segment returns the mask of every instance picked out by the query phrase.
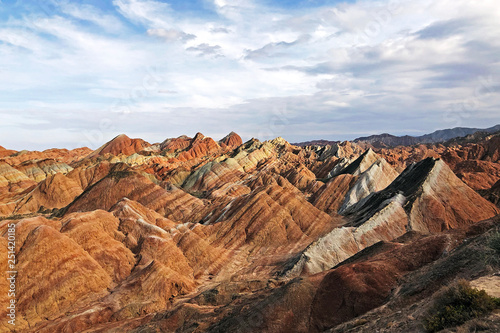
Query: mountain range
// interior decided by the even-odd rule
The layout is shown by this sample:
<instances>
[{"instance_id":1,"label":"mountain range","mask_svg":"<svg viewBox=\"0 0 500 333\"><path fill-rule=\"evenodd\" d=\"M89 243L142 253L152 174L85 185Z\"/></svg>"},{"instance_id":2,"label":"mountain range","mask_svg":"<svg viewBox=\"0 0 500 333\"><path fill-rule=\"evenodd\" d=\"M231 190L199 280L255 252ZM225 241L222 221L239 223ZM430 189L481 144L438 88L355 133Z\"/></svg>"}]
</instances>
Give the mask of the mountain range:
<instances>
[{"instance_id":1,"label":"mountain range","mask_svg":"<svg viewBox=\"0 0 500 333\"><path fill-rule=\"evenodd\" d=\"M367 143L377 148L387 147L406 146L431 143L442 143L455 138L465 137L477 132L486 133L494 133L500 131L500 124L489 128L484 129L476 128L457 127L449 129L437 130L429 134L418 136L411 136L407 135L401 136L396 136L386 133L364 137L360 137L353 140L355 142ZM296 143L294 144L300 146L317 145L326 145L338 143L338 141L318 140Z\"/></svg>"},{"instance_id":2,"label":"mountain range","mask_svg":"<svg viewBox=\"0 0 500 333\"><path fill-rule=\"evenodd\" d=\"M37 151L14 151L0 147L0 264L4 271L15 270L16 326L0 320L1 332L383 332L424 332L425 317L445 287L461 279L493 296L500 297L499 256L490 245L500 230L500 134L477 135L473 139L394 147L376 145L372 139L296 146L281 138L265 141L254 139L245 142L233 131L219 140L197 133L192 137L184 135L153 144L121 134L96 150L86 148ZM457 329L470 331L481 327L484 332L500 331L498 311L477 320L469 320ZM469 129L452 129L423 137L436 140L469 133ZM9 304L11 284L7 279L0 279L0 304ZM15 228L15 267L8 269L9 234ZM0 317L6 319L10 310L2 305Z\"/></svg>"}]
</instances>

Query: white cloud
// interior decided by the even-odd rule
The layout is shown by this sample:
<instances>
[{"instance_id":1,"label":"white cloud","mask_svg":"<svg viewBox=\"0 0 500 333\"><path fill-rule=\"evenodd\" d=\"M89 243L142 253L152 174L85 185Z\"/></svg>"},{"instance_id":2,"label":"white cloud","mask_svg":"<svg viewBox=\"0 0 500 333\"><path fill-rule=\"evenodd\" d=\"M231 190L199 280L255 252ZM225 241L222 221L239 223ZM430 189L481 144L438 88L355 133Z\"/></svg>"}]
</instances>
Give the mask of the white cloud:
<instances>
[{"instance_id":1,"label":"white cloud","mask_svg":"<svg viewBox=\"0 0 500 333\"><path fill-rule=\"evenodd\" d=\"M93 6L84 4L76 4L65 1L58 4L61 8L62 12L75 18L80 20L92 22L93 23L109 32L115 33L120 31L124 29L124 26L120 20L116 16L104 14L97 9Z\"/></svg>"},{"instance_id":2,"label":"white cloud","mask_svg":"<svg viewBox=\"0 0 500 333\"><path fill-rule=\"evenodd\" d=\"M45 119L46 132L62 127L77 133L70 139L51 134L54 140L75 140L83 131L98 128L100 119L114 119L123 109L130 113L118 120L113 129L104 129L103 140L114 132L149 133L156 141L167 135L163 119L178 127L179 134L200 131L217 134L237 130L245 137L281 135L294 141L323 137L333 139L338 135L352 137L380 131L398 133L401 129L426 132L439 128L470 125L479 127L498 122L499 84L491 83L485 88L481 78L493 75L495 82L500 82L500 65L496 60L500 51L500 15L496 1L484 0L479 4L470 0L392 0L368 1L297 10L265 6L259 1L204 1L215 13L195 17L176 11L165 2L149 0L114 0L116 12L104 12L88 5L62 2L60 11L42 15L28 12L22 18L12 18L0 24L0 72L5 79L0 82L0 91L5 97L0 103L0 111L7 113L23 112L35 121ZM32 129L35 123L21 124L11 118L4 118L15 128ZM0 145L7 145L11 133L2 128ZM285 107L286 115L279 113Z\"/></svg>"},{"instance_id":3,"label":"white cloud","mask_svg":"<svg viewBox=\"0 0 500 333\"><path fill-rule=\"evenodd\" d=\"M172 29L148 29L147 31L148 35L155 36L159 37L169 42L176 41L180 41L185 42L192 39L194 39L197 37L195 35L189 34L186 33L178 30Z\"/></svg>"},{"instance_id":4,"label":"white cloud","mask_svg":"<svg viewBox=\"0 0 500 333\"><path fill-rule=\"evenodd\" d=\"M167 3L149 0L113 0L113 4L117 7L119 12L125 17L136 23L146 24L156 28L164 28L169 26L167 19L171 12L171 8Z\"/></svg>"}]
</instances>

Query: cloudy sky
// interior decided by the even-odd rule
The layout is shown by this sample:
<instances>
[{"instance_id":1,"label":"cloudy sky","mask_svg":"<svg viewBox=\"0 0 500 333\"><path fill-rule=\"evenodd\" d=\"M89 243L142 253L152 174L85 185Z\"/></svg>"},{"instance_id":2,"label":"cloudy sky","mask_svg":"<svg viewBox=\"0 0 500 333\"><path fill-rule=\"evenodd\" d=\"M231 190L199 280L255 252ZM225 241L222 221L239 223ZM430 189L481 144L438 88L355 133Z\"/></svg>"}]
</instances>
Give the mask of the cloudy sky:
<instances>
[{"instance_id":1,"label":"cloudy sky","mask_svg":"<svg viewBox=\"0 0 500 333\"><path fill-rule=\"evenodd\" d=\"M497 0L383 0L377 1L293 0L184 0L166 1L144 0L100 0L78 1L54 0L0 0L0 145L13 149L38 149L87 146L95 148L120 133L154 142L184 134L193 136L198 131L217 139L234 130L244 138L266 139L281 136L292 142L316 139L351 139L362 135L384 133L418 135L453 126L488 127L500 123L500 5Z\"/></svg>"}]
</instances>

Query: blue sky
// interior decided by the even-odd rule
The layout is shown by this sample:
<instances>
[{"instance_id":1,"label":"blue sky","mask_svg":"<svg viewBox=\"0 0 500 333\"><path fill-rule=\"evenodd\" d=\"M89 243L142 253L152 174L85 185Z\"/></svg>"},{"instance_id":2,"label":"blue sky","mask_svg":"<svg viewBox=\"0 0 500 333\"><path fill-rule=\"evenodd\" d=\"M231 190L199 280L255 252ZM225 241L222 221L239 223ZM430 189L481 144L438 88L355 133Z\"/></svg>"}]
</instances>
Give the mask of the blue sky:
<instances>
[{"instance_id":1,"label":"blue sky","mask_svg":"<svg viewBox=\"0 0 500 333\"><path fill-rule=\"evenodd\" d=\"M154 142L183 134L192 135L199 131L217 139L234 130L245 139L256 137L263 140L281 136L292 142L316 139L347 139L384 132L417 135L455 126L487 127L500 123L500 5L495 1L449 0L305 1L233 0L161 1L150 0L76 1L56 0L1 1L0 6L0 146L16 149L44 149L54 147L97 147L120 133Z\"/></svg>"}]
</instances>

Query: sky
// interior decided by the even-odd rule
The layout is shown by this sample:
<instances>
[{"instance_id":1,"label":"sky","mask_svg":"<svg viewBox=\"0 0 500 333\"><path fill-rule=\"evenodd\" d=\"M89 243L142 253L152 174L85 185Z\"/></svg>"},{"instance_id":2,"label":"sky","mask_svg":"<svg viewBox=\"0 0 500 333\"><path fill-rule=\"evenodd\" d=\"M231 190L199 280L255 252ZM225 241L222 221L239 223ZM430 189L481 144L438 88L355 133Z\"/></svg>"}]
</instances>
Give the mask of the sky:
<instances>
[{"instance_id":1,"label":"sky","mask_svg":"<svg viewBox=\"0 0 500 333\"><path fill-rule=\"evenodd\" d=\"M185 134L193 137L197 131L218 140L234 130L245 140L255 137L264 141L281 136L292 143L316 139L345 140L372 134L421 135L438 129L458 127L489 127L500 123L500 5L497 0L380 0L376 1L268 0L197 0L193 1L117 0L67 1L63 0L0 0L0 146L13 149L75 148L85 146L95 149L121 133L153 143Z\"/></svg>"}]
</instances>

